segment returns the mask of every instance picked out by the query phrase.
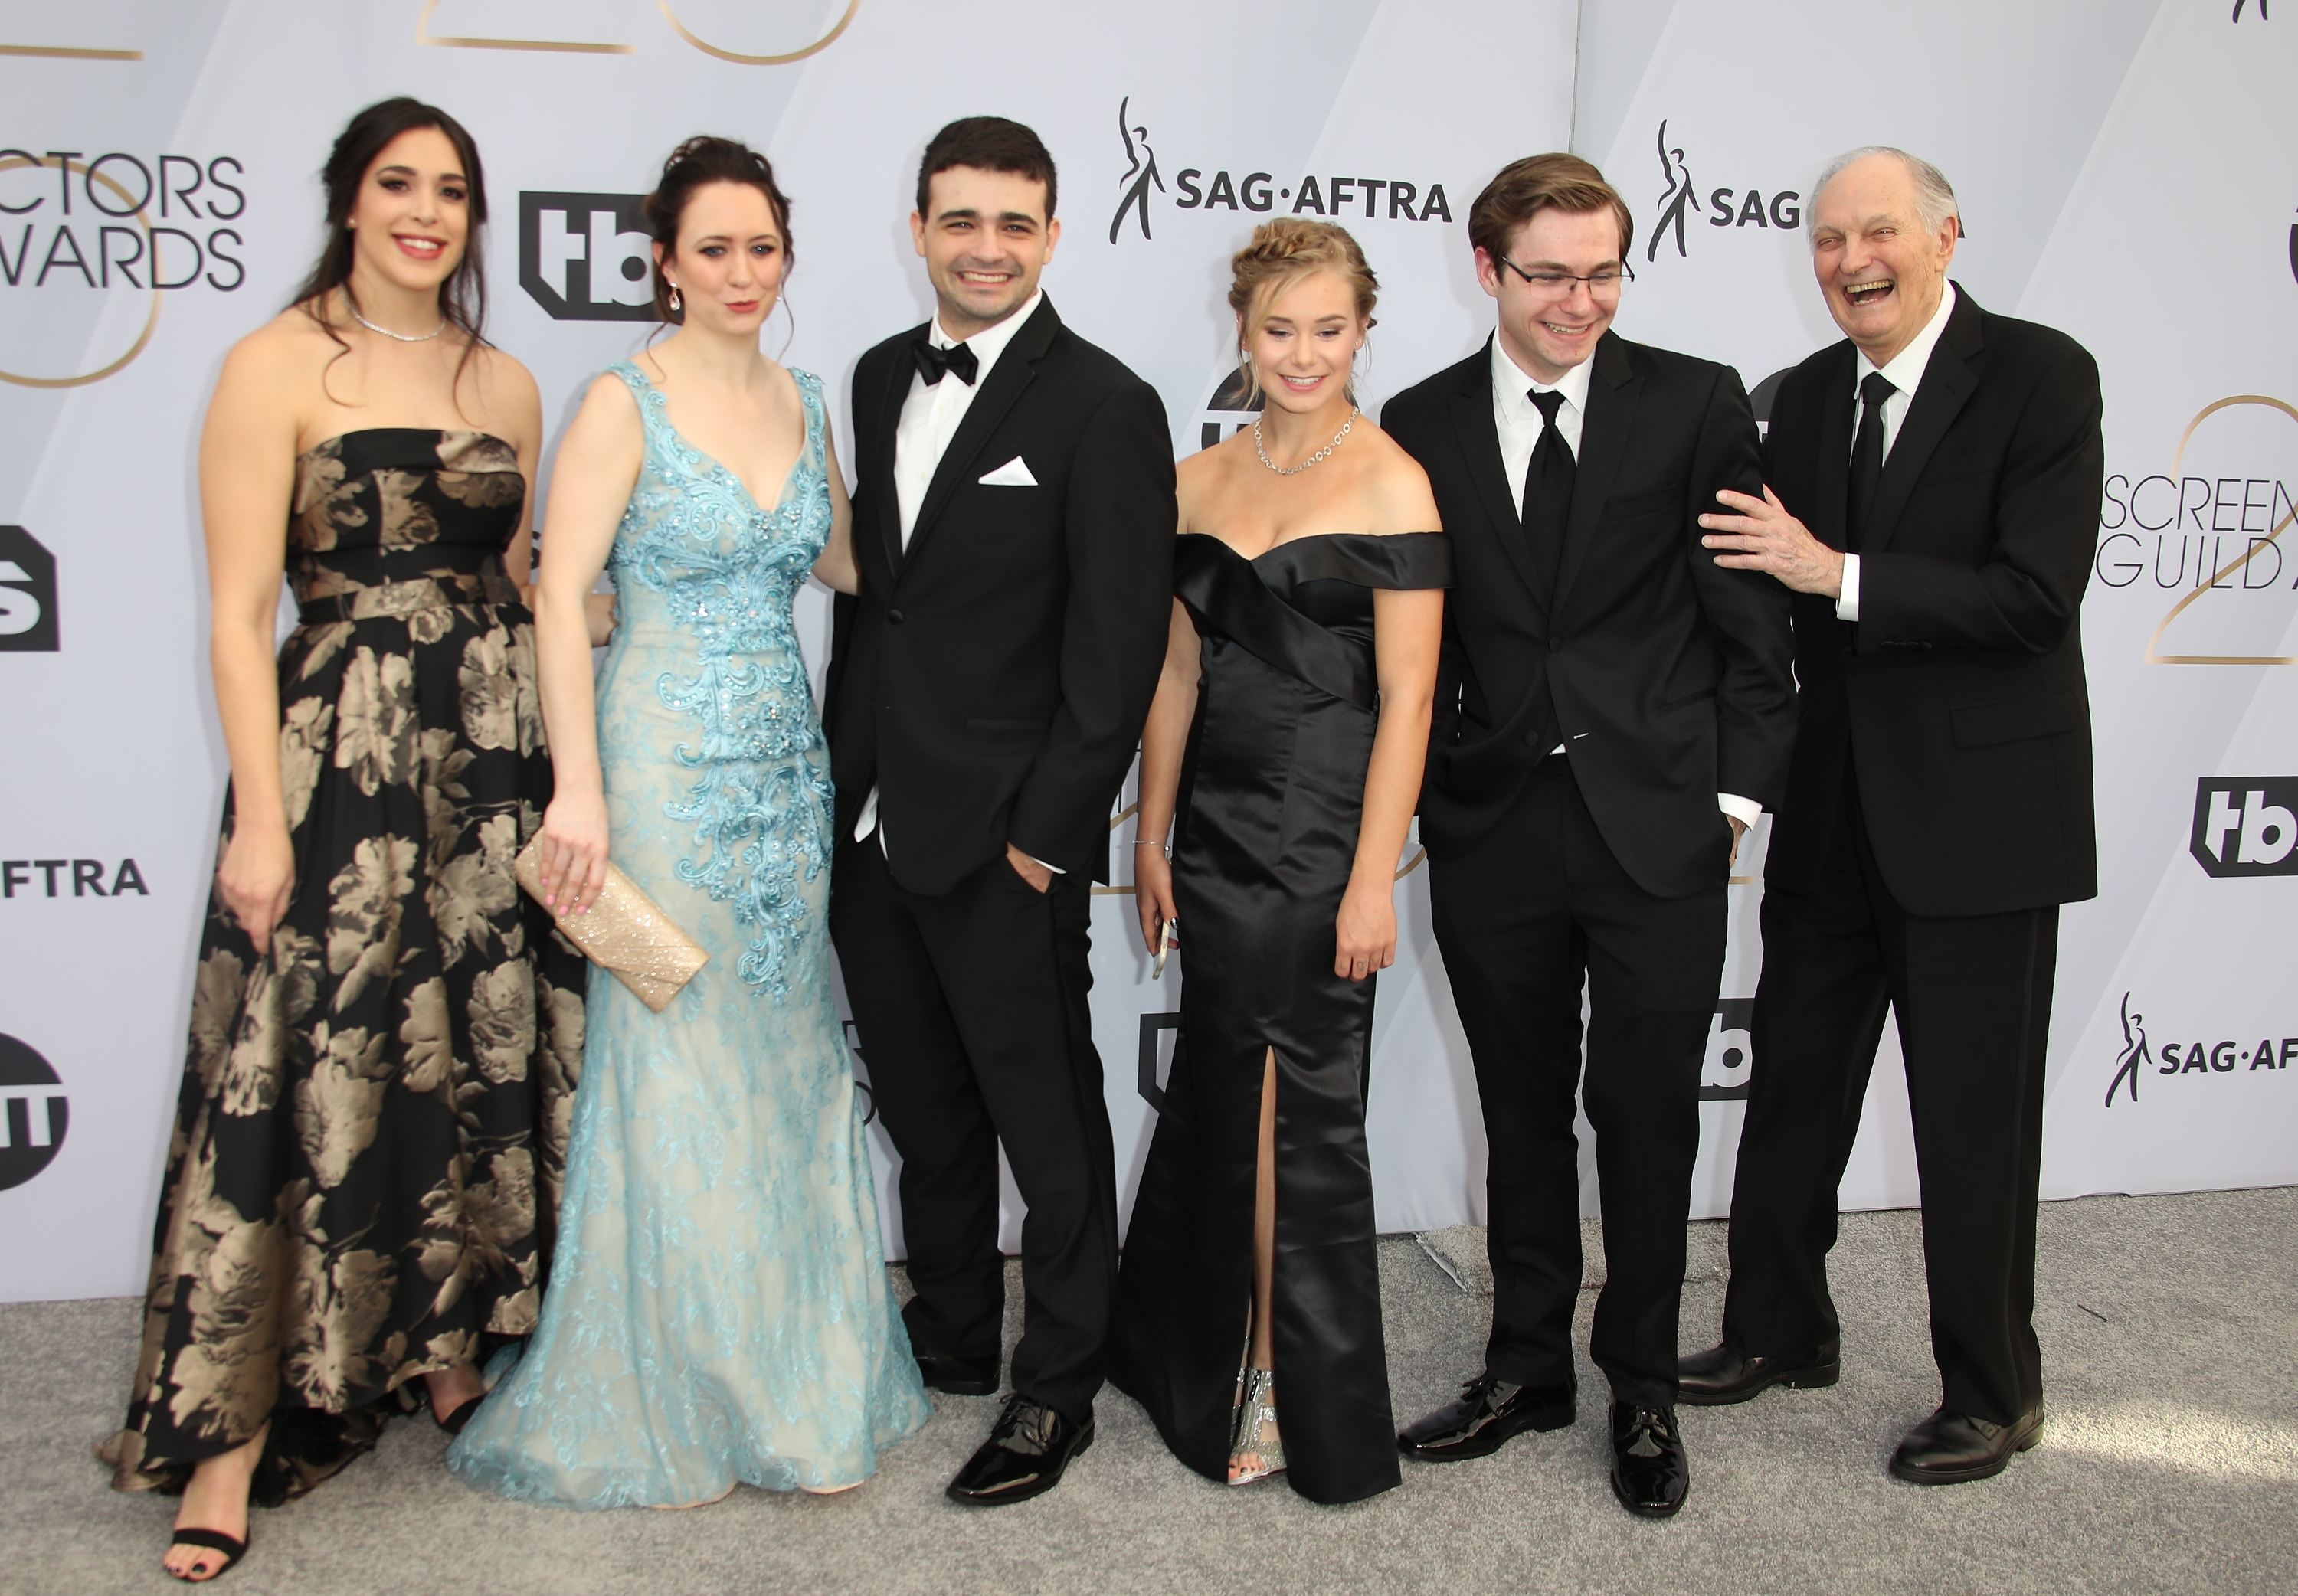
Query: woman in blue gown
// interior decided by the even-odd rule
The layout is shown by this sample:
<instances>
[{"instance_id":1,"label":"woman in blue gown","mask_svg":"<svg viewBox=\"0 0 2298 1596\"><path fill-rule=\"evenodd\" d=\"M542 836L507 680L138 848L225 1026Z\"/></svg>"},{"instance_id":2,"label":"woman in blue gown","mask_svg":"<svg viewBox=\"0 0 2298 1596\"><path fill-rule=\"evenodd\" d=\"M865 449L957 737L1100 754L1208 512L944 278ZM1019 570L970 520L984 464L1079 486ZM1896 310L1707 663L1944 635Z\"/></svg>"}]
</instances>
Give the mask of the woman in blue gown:
<instances>
[{"instance_id":1,"label":"woman in blue gown","mask_svg":"<svg viewBox=\"0 0 2298 1596\"><path fill-rule=\"evenodd\" d=\"M849 514L815 376L777 367L757 347L789 260L787 204L765 159L731 140L696 138L673 153L647 209L656 239L657 308L680 331L598 378L558 453L536 621L543 708L560 777L542 828L545 898L579 914L595 901L608 856L708 951L711 960L658 1016L613 978L591 982L582 1087L575 1099L559 1249L534 1337L450 1451L456 1473L509 1496L586 1507L696 1505L740 1484L823 1493L850 1487L874 1473L877 1451L916 1430L930 1412L883 1269L871 1165L827 967L831 795L826 749L792 623L791 601L810 572L853 591ZM603 566L613 573L621 624L595 686L576 606Z\"/></svg>"}]
</instances>

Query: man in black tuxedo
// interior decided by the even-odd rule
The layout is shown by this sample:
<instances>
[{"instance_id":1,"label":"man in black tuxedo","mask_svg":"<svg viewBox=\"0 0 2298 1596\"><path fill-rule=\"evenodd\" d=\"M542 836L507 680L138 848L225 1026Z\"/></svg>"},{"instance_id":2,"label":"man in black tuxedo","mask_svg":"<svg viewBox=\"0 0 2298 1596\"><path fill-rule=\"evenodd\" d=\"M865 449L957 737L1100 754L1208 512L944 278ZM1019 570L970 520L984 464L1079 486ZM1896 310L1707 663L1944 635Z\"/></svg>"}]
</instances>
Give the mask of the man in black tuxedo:
<instances>
[{"instance_id":1,"label":"man in black tuxedo","mask_svg":"<svg viewBox=\"0 0 2298 1596\"><path fill-rule=\"evenodd\" d=\"M1784 790L1795 715L1786 597L1760 577L1723 570L1699 545L1698 517L1724 489L1759 485L1759 440L1740 379L1726 367L1624 341L1608 329L1618 305L1633 219L1594 166L1553 153L1512 163L1479 195L1467 221L1481 284L1499 305L1496 337L1473 357L1392 399L1383 426L1427 469L1457 559L1419 824L1431 863L1434 929L1474 1060L1489 1144L1488 1237L1496 1294L1484 1369L1460 1398L1404 1430L1401 1449L1428 1460L1484 1456L1518 1432L1570 1425L1576 1399L1570 1330L1582 1274L1575 1089L1596 1129L1608 1278L1597 1309L1591 1351L1611 1384L1615 1493L1632 1512L1663 1517L1682 1505L1689 1471L1674 1418L1676 1337L1691 1174L1699 1143L1698 1085L1725 955L1727 872L1740 831ZM1581 1000L1584 982L1591 1006L1583 1086Z\"/></svg>"},{"instance_id":2,"label":"man in black tuxedo","mask_svg":"<svg viewBox=\"0 0 2298 1596\"><path fill-rule=\"evenodd\" d=\"M937 318L864 353L854 380L859 598L840 603L826 699L839 808L831 924L875 1097L897 1150L913 1298L905 1321L929 1385L983 1395L997 1390L1004 1273L996 1239L1001 1141L1024 1203L1025 1332L1012 1358L1012 1396L987 1441L948 1488L953 1499L988 1505L1049 1490L1090 1440L1118 1256L1114 1163L1087 1003L1090 882L1106 878L1108 814L1136 748L1166 647L1177 508L1170 434L1159 396L1123 365L1067 329L1037 285L1058 240L1054 162L1035 133L1003 118L966 118L937 134L922 162L913 232L938 302Z\"/></svg>"},{"instance_id":3,"label":"man in black tuxedo","mask_svg":"<svg viewBox=\"0 0 2298 1596\"><path fill-rule=\"evenodd\" d=\"M1682 1361L1683 1402L1739 1402L1771 1385L1825 1385L1839 1377L1839 1327L1824 1277L1839 1194L1888 1005L1897 1013L1916 1138L1934 1353L1943 1379L1943 1406L1899 1443L1891 1472L1920 1484L1987 1477L2040 1436L2040 1353L2031 1322L2045 1064L2060 905L2095 895L2091 747L2079 608L2091 568L2104 466L2099 379L2093 358L2062 333L1985 312L1946 276L1962 231L1954 194L1936 169L1893 149L1843 156L1823 177L1809 211L1816 278L1846 340L1807 359L1782 382L1771 416L1764 497L1728 496L1737 512L1704 517L1721 564L1773 575L1792 591L1801 727L1766 861L1763 972L1752 1018L1754 1079L1737 1162L1722 1344Z\"/></svg>"}]
</instances>

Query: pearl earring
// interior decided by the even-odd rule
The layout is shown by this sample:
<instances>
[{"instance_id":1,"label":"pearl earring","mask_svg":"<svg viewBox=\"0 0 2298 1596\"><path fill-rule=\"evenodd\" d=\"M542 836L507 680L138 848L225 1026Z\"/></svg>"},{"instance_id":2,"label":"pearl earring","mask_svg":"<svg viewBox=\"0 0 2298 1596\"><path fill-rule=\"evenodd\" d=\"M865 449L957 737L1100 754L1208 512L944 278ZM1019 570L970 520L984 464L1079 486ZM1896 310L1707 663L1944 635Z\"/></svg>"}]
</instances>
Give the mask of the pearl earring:
<instances>
[{"instance_id":1,"label":"pearl earring","mask_svg":"<svg viewBox=\"0 0 2298 1596\"><path fill-rule=\"evenodd\" d=\"M678 285L672 284L669 290L668 302L670 310L675 314L682 310L682 303Z\"/></svg>"}]
</instances>

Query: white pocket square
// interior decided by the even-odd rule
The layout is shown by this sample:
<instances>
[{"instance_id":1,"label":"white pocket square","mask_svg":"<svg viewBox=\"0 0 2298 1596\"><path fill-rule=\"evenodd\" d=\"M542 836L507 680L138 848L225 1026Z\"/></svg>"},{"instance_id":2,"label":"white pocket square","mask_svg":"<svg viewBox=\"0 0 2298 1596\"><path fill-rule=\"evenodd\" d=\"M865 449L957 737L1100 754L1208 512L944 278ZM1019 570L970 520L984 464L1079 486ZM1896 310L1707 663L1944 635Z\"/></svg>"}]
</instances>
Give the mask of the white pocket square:
<instances>
[{"instance_id":1,"label":"white pocket square","mask_svg":"<svg viewBox=\"0 0 2298 1596\"><path fill-rule=\"evenodd\" d=\"M1023 459L1018 456L1002 466L979 478L979 483L983 485L1013 486L1035 486L1038 484Z\"/></svg>"}]
</instances>

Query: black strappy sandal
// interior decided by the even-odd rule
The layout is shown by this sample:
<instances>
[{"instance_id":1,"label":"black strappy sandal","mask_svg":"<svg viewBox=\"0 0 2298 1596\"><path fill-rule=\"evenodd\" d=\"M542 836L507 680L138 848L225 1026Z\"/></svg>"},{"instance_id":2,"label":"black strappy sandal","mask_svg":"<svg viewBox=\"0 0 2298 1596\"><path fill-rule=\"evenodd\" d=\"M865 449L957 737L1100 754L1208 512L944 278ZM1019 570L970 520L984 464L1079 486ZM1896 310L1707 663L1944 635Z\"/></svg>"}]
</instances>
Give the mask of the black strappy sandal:
<instances>
[{"instance_id":1,"label":"black strappy sandal","mask_svg":"<svg viewBox=\"0 0 2298 1596\"><path fill-rule=\"evenodd\" d=\"M459 1435L489 1393L484 1393L466 1400L442 1418L439 1416L434 1407L430 1410L437 1426L450 1435Z\"/></svg>"},{"instance_id":2,"label":"black strappy sandal","mask_svg":"<svg viewBox=\"0 0 2298 1596\"><path fill-rule=\"evenodd\" d=\"M188 1584L204 1584L219 1578L245 1556L249 1542L216 1530L193 1527L174 1529L170 1544L189 1546L222 1552L227 1559L220 1568L203 1578L171 1573L171 1576Z\"/></svg>"}]
</instances>

